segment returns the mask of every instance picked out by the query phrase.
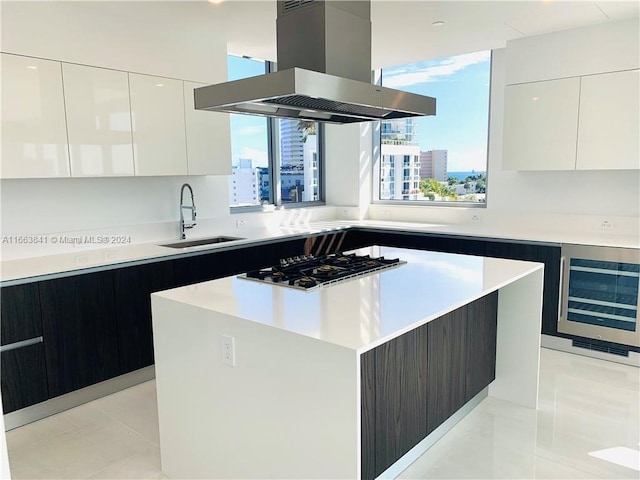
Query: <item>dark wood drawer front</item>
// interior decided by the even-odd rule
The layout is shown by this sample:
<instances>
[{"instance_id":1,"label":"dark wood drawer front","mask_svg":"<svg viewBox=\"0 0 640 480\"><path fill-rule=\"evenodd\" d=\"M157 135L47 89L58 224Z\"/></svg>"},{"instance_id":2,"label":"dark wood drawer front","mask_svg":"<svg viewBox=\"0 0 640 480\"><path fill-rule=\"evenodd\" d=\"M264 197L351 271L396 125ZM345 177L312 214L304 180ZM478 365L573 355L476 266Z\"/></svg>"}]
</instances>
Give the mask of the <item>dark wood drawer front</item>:
<instances>
[{"instance_id":1,"label":"dark wood drawer front","mask_svg":"<svg viewBox=\"0 0 640 480\"><path fill-rule=\"evenodd\" d=\"M46 373L44 349L43 342L0 353L0 363L3 412L8 413L46 400L48 396L47 377Z\"/></svg>"},{"instance_id":2,"label":"dark wood drawer front","mask_svg":"<svg viewBox=\"0 0 640 480\"><path fill-rule=\"evenodd\" d=\"M39 296L38 283L30 283L8 287L4 287L0 289L0 323L1 327L0 338L1 344L4 345L34 338L42 335L41 313Z\"/></svg>"}]
</instances>

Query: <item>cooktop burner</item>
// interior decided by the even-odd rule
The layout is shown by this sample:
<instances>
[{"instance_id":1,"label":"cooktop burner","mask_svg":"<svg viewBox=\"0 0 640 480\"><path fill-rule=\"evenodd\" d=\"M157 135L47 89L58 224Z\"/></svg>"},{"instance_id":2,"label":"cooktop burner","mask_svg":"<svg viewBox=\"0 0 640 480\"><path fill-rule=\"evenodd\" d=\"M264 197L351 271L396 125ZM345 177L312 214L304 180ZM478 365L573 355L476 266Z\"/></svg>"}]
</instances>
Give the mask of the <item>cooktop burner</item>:
<instances>
[{"instance_id":1,"label":"cooktop burner","mask_svg":"<svg viewBox=\"0 0 640 480\"><path fill-rule=\"evenodd\" d=\"M382 257L373 258L368 255L337 253L318 257L311 255L298 256L280 260L279 265L248 272L238 276L244 279L270 283L304 290L308 290L339 281L398 266L407 262L396 259L386 259Z\"/></svg>"}]
</instances>

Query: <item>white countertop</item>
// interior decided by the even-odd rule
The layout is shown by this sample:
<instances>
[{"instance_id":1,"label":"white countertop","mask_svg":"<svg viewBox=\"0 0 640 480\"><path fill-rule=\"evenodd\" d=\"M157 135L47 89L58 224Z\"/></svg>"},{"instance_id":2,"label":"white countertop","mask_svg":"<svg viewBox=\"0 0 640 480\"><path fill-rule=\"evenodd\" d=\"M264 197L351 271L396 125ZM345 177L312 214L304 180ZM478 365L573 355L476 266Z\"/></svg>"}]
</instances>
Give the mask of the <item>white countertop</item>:
<instances>
[{"instance_id":1,"label":"white countertop","mask_svg":"<svg viewBox=\"0 0 640 480\"><path fill-rule=\"evenodd\" d=\"M142 243L110 248L86 249L78 248L78 252L18 259L0 262L0 281L5 282L16 280L98 268L132 262L143 262L147 260L174 257L182 255L197 254L204 251L211 252L228 250L254 244L261 241L281 240L340 229L345 227L325 224L316 226L310 225L295 227L280 227L248 228L229 230L224 230L201 237L191 237L187 240L220 236L240 237L242 240L233 241L187 248L183 249L165 247L161 244L176 243L180 240L164 240L151 243Z\"/></svg>"},{"instance_id":2,"label":"white countertop","mask_svg":"<svg viewBox=\"0 0 640 480\"><path fill-rule=\"evenodd\" d=\"M499 227L482 224L477 225L463 224L452 225L374 220L362 220L360 221L330 221L288 226L232 229L216 231L204 236L213 236L224 235L244 238L244 240L182 249L175 249L159 246L163 243L171 243L171 240L135 244L118 247L91 249L78 248L78 252L32 257L0 262L0 281L5 282L116 265L131 262L142 262L158 258L167 258L185 254L196 254L203 251L225 250L253 244L256 242L299 237L310 234L335 231L353 226L379 228L410 233L416 232L523 241L530 241L560 244L569 243L631 248L639 248L637 238L626 235L613 235L599 232L567 234L542 231L533 228L529 230L511 228L507 225Z\"/></svg>"},{"instance_id":3,"label":"white countertop","mask_svg":"<svg viewBox=\"0 0 640 480\"><path fill-rule=\"evenodd\" d=\"M397 231L433 233L451 235L508 240L525 241L558 244L573 244L629 248L640 248L640 243L637 236L623 235L618 235L600 231L594 231L590 232L578 231L572 233L543 230L532 225L528 228L522 228L522 226L478 224L469 223L465 224L447 224L406 222L375 220L363 220L352 222L337 221L333 224L347 224L352 226L380 228Z\"/></svg>"},{"instance_id":4,"label":"white countertop","mask_svg":"<svg viewBox=\"0 0 640 480\"><path fill-rule=\"evenodd\" d=\"M539 263L386 247L369 247L357 250L361 254L399 258L407 262L401 266L341 282L312 291L302 291L272 284L255 282L234 276L173 289L153 294L170 300L300 334L361 352L371 348L500 288L544 267Z\"/></svg>"}]
</instances>

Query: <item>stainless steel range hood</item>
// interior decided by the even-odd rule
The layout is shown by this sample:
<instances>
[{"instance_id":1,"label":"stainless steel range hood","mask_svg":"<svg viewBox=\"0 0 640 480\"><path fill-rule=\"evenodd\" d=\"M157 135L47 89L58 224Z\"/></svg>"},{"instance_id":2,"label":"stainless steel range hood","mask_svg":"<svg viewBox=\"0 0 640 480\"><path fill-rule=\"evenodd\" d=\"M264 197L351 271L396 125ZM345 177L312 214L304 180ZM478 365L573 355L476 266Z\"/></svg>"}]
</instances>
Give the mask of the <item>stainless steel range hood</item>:
<instances>
[{"instance_id":1,"label":"stainless steel range hood","mask_svg":"<svg viewBox=\"0 0 640 480\"><path fill-rule=\"evenodd\" d=\"M436 98L396 90L371 84L371 29L369 1L317 0L278 0L277 36L278 72L199 88L194 91L196 109L308 120L339 124L420 116L435 115Z\"/></svg>"}]
</instances>

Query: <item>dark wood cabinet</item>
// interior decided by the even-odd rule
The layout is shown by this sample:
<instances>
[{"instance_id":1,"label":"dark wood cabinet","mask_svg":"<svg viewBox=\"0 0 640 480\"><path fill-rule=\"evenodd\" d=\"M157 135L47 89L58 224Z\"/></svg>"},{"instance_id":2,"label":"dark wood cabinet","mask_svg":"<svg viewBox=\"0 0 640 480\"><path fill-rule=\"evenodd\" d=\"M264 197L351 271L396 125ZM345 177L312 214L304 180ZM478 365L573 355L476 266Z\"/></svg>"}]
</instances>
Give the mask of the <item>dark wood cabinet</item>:
<instances>
[{"instance_id":1,"label":"dark wood cabinet","mask_svg":"<svg viewBox=\"0 0 640 480\"><path fill-rule=\"evenodd\" d=\"M375 349L375 372L376 396L375 437L376 438L375 457L376 469L380 472L385 470L427 435L427 409L428 377L427 372L428 360L427 331L426 327L421 327L405 334Z\"/></svg>"},{"instance_id":2,"label":"dark wood cabinet","mask_svg":"<svg viewBox=\"0 0 640 480\"><path fill-rule=\"evenodd\" d=\"M8 349L0 354L0 374L2 394L3 412L8 413L48 399L48 391L43 344L39 339L42 335L41 311L38 284L32 283L22 285L3 287L0 291L0 321L1 327L0 338L2 346ZM33 341L38 343L24 345L13 348L16 342Z\"/></svg>"},{"instance_id":3,"label":"dark wood cabinet","mask_svg":"<svg viewBox=\"0 0 640 480\"><path fill-rule=\"evenodd\" d=\"M126 373L154 364L151 306L150 293L172 288L175 284L172 261L164 261L118 269L113 272L117 326L118 350L120 373Z\"/></svg>"},{"instance_id":4,"label":"dark wood cabinet","mask_svg":"<svg viewBox=\"0 0 640 480\"><path fill-rule=\"evenodd\" d=\"M280 259L303 254L305 239L298 239L212 253L208 253L181 258L174 261L175 280L176 286L182 286L199 282L211 280L241 273L277 264Z\"/></svg>"},{"instance_id":5,"label":"dark wood cabinet","mask_svg":"<svg viewBox=\"0 0 640 480\"><path fill-rule=\"evenodd\" d=\"M39 283L49 395L53 397L117 376L120 372L118 349L118 340L113 281L113 271L105 271L45 281Z\"/></svg>"},{"instance_id":6,"label":"dark wood cabinet","mask_svg":"<svg viewBox=\"0 0 640 480\"><path fill-rule=\"evenodd\" d=\"M0 358L2 398L3 410L4 414L44 401L48 398L48 387L43 342L38 343L2 352Z\"/></svg>"},{"instance_id":7,"label":"dark wood cabinet","mask_svg":"<svg viewBox=\"0 0 640 480\"><path fill-rule=\"evenodd\" d=\"M486 296L464 307L466 311L466 336L465 393L465 402L470 400L495 379L496 357L497 323L498 292Z\"/></svg>"},{"instance_id":8,"label":"dark wood cabinet","mask_svg":"<svg viewBox=\"0 0 640 480\"><path fill-rule=\"evenodd\" d=\"M486 256L538 262L544 263L545 267L544 272L542 322L542 334L557 335L558 310L560 285L561 253L561 247L552 245L499 241L487 242Z\"/></svg>"},{"instance_id":9,"label":"dark wood cabinet","mask_svg":"<svg viewBox=\"0 0 640 480\"><path fill-rule=\"evenodd\" d=\"M379 472L376 469L376 415L376 350L373 349L361 354L361 427L360 431L361 437L361 479L371 479L376 477Z\"/></svg>"},{"instance_id":10,"label":"dark wood cabinet","mask_svg":"<svg viewBox=\"0 0 640 480\"><path fill-rule=\"evenodd\" d=\"M5 345L34 338L42 335L41 311L38 286L37 282L26 284L0 288L0 323L1 327L0 336L1 345Z\"/></svg>"},{"instance_id":11,"label":"dark wood cabinet","mask_svg":"<svg viewBox=\"0 0 640 480\"><path fill-rule=\"evenodd\" d=\"M466 403L465 394L466 377L465 373L466 361L466 339L467 317L469 310L466 306L455 310L427 324L428 328L428 358L427 403L428 433L430 433Z\"/></svg>"},{"instance_id":12,"label":"dark wood cabinet","mask_svg":"<svg viewBox=\"0 0 640 480\"><path fill-rule=\"evenodd\" d=\"M389 467L488 385L495 377L495 365L497 322L497 291L455 310L361 355L361 470L363 479L373 479Z\"/></svg>"}]
</instances>

